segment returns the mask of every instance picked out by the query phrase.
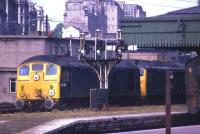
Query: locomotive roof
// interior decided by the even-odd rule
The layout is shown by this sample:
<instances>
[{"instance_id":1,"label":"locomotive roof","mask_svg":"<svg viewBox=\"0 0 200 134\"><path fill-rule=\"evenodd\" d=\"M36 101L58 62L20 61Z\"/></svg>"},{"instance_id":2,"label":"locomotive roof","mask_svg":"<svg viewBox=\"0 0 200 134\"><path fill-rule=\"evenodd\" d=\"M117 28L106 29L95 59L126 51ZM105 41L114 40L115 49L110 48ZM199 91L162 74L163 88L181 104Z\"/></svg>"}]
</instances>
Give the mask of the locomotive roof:
<instances>
[{"instance_id":1,"label":"locomotive roof","mask_svg":"<svg viewBox=\"0 0 200 134\"><path fill-rule=\"evenodd\" d=\"M136 60L130 59L128 60L123 60L118 63L115 67L126 68L139 68L156 69L184 69L185 67L185 65L180 63L169 62L167 63L163 63L156 61L152 61ZM57 64L64 67L70 66L77 67L89 67L89 65L78 61L77 57L64 56L46 55L37 55L39 56L34 56L30 58L29 58L21 63L21 64L36 61L48 62L52 63Z\"/></svg>"},{"instance_id":2,"label":"locomotive roof","mask_svg":"<svg viewBox=\"0 0 200 134\"><path fill-rule=\"evenodd\" d=\"M48 62L52 63L65 67L69 66L80 67L89 66L86 64L82 63L79 61L78 60L76 57L63 56L47 55L37 55L39 56L34 56L27 59L20 64L22 64L31 62L36 61Z\"/></svg>"},{"instance_id":3,"label":"locomotive roof","mask_svg":"<svg viewBox=\"0 0 200 134\"><path fill-rule=\"evenodd\" d=\"M135 61L131 61L129 62L133 62L137 65L136 66L140 68L140 67L150 69L175 69L180 70L178 69L182 70L185 69L185 65L184 63L176 62L171 61L173 62L165 62L153 61L137 60L133 60Z\"/></svg>"},{"instance_id":4,"label":"locomotive roof","mask_svg":"<svg viewBox=\"0 0 200 134\"><path fill-rule=\"evenodd\" d=\"M34 56L27 59L20 64L22 64L36 61L47 62L57 64L64 67L70 66L79 67L89 67L89 65L81 62L76 58L78 57L63 56L47 55L37 55L39 56ZM138 67L134 64L132 64L128 61L130 60L123 60L117 64L116 65L115 67L126 68L136 68Z\"/></svg>"}]
</instances>

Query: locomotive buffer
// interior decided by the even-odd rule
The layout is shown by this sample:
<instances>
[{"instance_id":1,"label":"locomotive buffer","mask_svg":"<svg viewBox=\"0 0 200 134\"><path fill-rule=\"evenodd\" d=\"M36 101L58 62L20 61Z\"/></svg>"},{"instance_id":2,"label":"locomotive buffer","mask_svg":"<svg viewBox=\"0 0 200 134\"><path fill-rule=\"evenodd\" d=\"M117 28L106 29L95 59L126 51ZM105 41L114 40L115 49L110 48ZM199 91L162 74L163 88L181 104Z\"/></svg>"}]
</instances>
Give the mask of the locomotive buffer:
<instances>
[{"instance_id":1,"label":"locomotive buffer","mask_svg":"<svg viewBox=\"0 0 200 134\"><path fill-rule=\"evenodd\" d=\"M93 109L100 110L98 109L103 109L107 110L108 108L108 79L110 72L114 66L116 64L120 62L122 55L122 53L121 53L124 49L125 48L125 44L123 40L122 39L122 33L120 29L117 32L117 34L116 39L110 40L103 40L101 31L98 28L95 32L95 43L93 47L91 48L85 44L85 34L81 32L80 39L80 45L78 59L82 62L89 64L91 67L96 73L98 78L99 84L99 88L95 89L90 89L90 108Z\"/></svg>"}]
</instances>

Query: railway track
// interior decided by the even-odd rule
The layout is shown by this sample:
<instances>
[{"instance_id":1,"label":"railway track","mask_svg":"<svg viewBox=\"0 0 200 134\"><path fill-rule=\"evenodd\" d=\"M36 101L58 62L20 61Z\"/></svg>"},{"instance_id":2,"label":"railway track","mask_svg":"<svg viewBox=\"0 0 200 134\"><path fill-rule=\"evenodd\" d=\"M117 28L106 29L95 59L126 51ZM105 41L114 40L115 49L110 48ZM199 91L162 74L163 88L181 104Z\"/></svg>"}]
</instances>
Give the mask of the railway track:
<instances>
[{"instance_id":1,"label":"railway track","mask_svg":"<svg viewBox=\"0 0 200 134\"><path fill-rule=\"evenodd\" d=\"M42 111L44 112L38 111L34 111L30 112L26 111L20 111L15 108L11 107L0 107L0 113L5 114L15 113L13 115L14 117L16 112L17 115L22 116L24 116L24 114L29 115L43 115L53 117L60 117L62 118L67 116L68 117L77 117L92 116L96 116L100 114L103 115L107 115L126 114L134 114L150 112L150 113L155 112L164 112L165 110L165 106L163 105L152 105L146 106L148 105L144 105L142 106L133 106L123 107L117 106L113 107L109 107L109 110L104 110L100 111L92 110L89 108L69 108L62 110L54 109L50 111ZM172 111L177 112L186 112L187 110L187 106L183 104L179 105L172 105Z\"/></svg>"},{"instance_id":2,"label":"railway track","mask_svg":"<svg viewBox=\"0 0 200 134\"><path fill-rule=\"evenodd\" d=\"M17 110L14 104L15 103L1 103L0 106L0 113L3 114L7 114L12 113L19 112L19 110Z\"/></svg>"}]
</instances>

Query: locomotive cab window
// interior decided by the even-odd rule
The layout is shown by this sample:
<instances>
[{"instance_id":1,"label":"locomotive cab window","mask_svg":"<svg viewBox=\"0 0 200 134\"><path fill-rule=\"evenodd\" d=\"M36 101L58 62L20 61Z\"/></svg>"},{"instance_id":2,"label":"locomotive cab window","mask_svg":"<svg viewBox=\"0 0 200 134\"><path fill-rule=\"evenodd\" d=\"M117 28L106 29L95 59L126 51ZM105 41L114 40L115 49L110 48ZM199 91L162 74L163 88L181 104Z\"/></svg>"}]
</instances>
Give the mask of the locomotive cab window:
<instances>
[{"instance_id":1,"label":"locomotive cab window","mask_svg":"<svg viewBox=\"0 0 200 134\"><path fill-rule=\"evenodd\" d=\"M140 75L140 76L144 76L144 69L142 68L139 69Z\"/></svg>"},{"instance_id":2,"label":"locomotive cab window","mask_svg":"<svg viewBox=\"0 0 200 134\"><path fill-rule=\"evenodd\" d=\"M33 64L32 66L32 70L35 71L39 71L43 70L43 64Z\"/></svg>"},{"instance_id":3,"label":"locomotive cab window","mask_svg":"<svg viewBox=\"0 0 200 134\"><path fill-rule=\"evenodd\" d=\"M57 69L56 65L50 64L48 64L46 68L46 75L56 75L57 73Z\"/></svg>"},{"instance_id":4,"label":"locomotive cab window","mask_svg":"<svg viewBox=\"0 0 200 134\"><path fill-rule=\"evenodd\" d=\"M21 76L25 76L29 75L29 66L27 65L23 65L25 66L20 67L19 72L20 77Z\"/></svg>"}]
</instances>

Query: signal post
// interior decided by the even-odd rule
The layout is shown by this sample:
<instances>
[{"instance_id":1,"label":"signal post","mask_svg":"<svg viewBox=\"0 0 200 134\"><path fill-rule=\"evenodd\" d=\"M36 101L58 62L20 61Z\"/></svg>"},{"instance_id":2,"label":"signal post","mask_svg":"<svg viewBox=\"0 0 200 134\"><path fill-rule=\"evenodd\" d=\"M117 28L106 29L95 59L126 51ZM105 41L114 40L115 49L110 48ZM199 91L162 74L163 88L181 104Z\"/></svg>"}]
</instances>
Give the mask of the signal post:
<instances>
[{"instance_id":1,"label":"signal post","mask_svg":"<svg viewBox=\"0 0 200 134\"><path fill-rule=\"evenodd\" d=\"M80 38L80 42L79 55L78 59L82 62L89 64L94 71L96 72L99 83L99 87L96 89L90 89L90 108L92 109L101 110L103 109L108 110L108 93L109 89L108 85L109 85L108 81L109 75L113 67L121 60L122 55L121 51L125 49L125 45L123 41L122 42L122 37L121 30L117 30L117 38L113 40L108 40L102 39L102 34L101 32L98 28L95 33L95 43L93 48L89 50L85 50L90 48L86 46L85 41L85 34L81 32ZM112 55L108 54L112 53Z\"/></svg>"}]
</instances>

